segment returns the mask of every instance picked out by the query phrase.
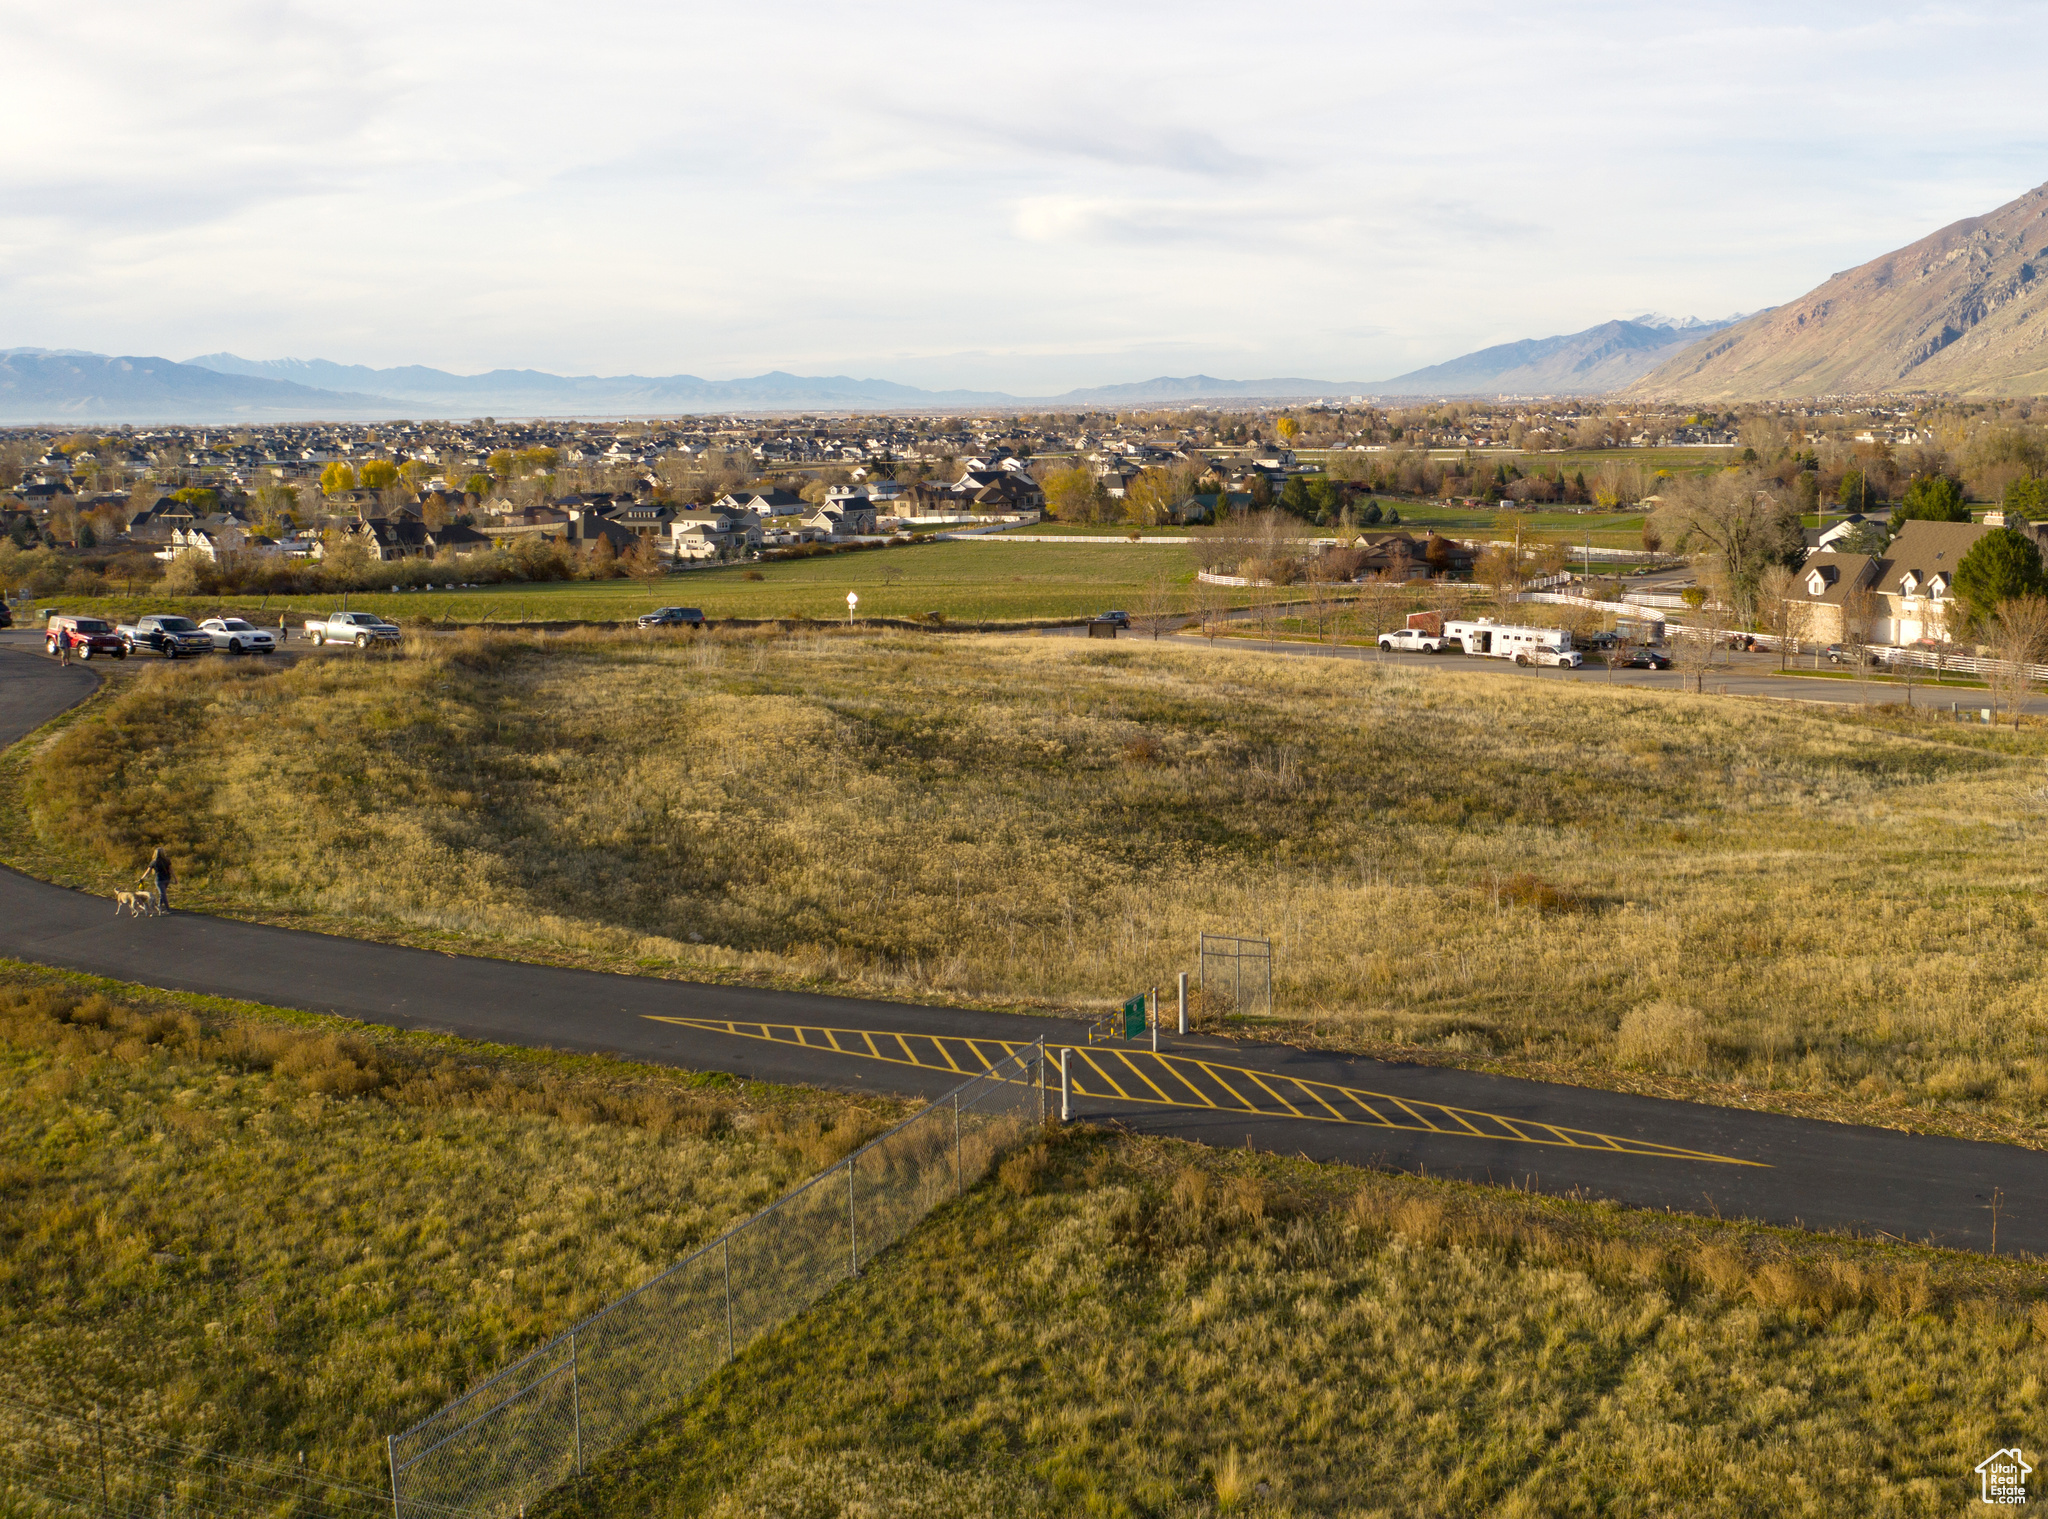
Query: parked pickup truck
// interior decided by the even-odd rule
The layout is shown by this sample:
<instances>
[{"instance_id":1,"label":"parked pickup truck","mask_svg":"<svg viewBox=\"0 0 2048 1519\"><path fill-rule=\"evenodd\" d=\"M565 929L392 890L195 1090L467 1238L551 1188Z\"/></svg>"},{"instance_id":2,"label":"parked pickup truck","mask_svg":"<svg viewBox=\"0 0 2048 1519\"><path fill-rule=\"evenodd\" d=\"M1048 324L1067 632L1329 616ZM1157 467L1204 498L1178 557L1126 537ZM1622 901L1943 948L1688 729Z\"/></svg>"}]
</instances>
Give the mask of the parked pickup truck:
<instances>
[{"instance_id":1,"label":"parked pickup truck","mask_svg":"<svg viewBox=\"0 0 2048 1519\"><path fill-rule=\"evenodd\" d=\"M1440 635L1417 628L1401 628L1381 634L1377 642L1380 649L1392 652L1404 652L1443 653L1446 640Z\"/></svg>"},{"instance_id":2,"label":"parked pickup truck","mask_svg":"<svg viewBox=\"0 0 2048 1519\"><path fill-rule=\"evenodd\" d=\"M304 624L304 631L308 639L316 645L332 642L351 643L360 648L375 643L397 643L402 637L399 627L367 612L337 611L320 620L307 620Z\"/></svg>"},{"instance_id":3,"label":"parked pickup truck","mask_svg":"<svg viewBox=\"0 0 2048 1519\"><path fill-rule=\"evenodd\" d=\"M136 619L134 623L120 625L116 630L126 651L131 654L144 650L160 653L171 659L210 653L213 646L211 636L202 630L190 618L173 614L147 614Z\"/></svg>"},{"instance_id":4,"label":"parked pickup truck","mask_svg":"<svg viewBox=\"0 0 2048 1519\"><path fill-rule=\"evenodd\" d=\"M109 655L116 658L125 657L126 648L114 625L100 618L70 614L61 614L48 618L46 626L46 653L57 653L57 639L60 632L69 630L72 640L71 649L82 659L89 659L96 655Z\"/></svg>"}]
</instances>

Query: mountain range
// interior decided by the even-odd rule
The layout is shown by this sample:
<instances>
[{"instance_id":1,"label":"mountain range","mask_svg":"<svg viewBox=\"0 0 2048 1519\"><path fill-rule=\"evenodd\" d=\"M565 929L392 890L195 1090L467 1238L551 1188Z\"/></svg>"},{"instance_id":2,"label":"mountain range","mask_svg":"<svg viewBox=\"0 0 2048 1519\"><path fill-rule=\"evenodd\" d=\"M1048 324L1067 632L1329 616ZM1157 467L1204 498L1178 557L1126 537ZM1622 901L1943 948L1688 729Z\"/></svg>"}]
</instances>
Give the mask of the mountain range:
<instances>
[{"instance_id":1,"label":"mountain range","mask_svg":"<svg viewBox=\"0 0 2048 1519\"><path fill-rule=\"evenodd\" d=\"M30 348L0 349L0 422L199 422L553 415L665 415L742 410L872 410L990 406L1118 406L1203 400L1294 399L1380 394L1593 393L1632 381L1698 334L1727 324L1649 315L1559 337L1503 345L1388 381L1332 381L1298 377L1230 380L1199 374L1093 387L1037 398L974 390L926 390L885 380L793 375L782 371L720 382L692 376L561 376L530 369L502 369L466 376L423 366L379 368L314 359L249 360L227 352L208 353L181 363L158 357Z\"/></svg>"},{"instance_id":2,"label":"mountain range","mask_svg":"<svg viewBox=\"0 0 2048 1519\"><path fill-rule=\"evenodd\" d=\"M1484 349L1381 382L1373 388L1380 393L1398 395L1599 394L1623 388L1695 345L1702 334L1718 331L1742 320L1740 315L1708 322L1691 316L1680 320L1651 312L1632 319L1616 319L1576 333L1540 339L1526 339Z\"/></svg>"},{"instance_id":3,"label":"mountain range","mask_svg":"<svg viewBox=\"0 0 2048 1519\"><path fill-rule=\"evenodd\" d=\"M1672 357L1635 384L1637 392L1701 400L1779 398L1921 389L1970 395L2031 395L2048 393L2048 185L2042 185L1982 217L1960 220L1914 243L1833 276L1803 297L1735 324Z\"/></svg>"}]
</instances>

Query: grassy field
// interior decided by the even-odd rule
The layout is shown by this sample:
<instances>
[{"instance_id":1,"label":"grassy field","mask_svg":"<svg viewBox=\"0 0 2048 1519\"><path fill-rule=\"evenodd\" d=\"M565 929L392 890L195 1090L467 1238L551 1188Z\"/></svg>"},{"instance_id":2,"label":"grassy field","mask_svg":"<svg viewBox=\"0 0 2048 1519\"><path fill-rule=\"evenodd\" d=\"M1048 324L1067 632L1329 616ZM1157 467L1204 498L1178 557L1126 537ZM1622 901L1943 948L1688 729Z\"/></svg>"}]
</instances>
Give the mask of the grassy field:
<instances>
[{"instance_id":1,"label":"grassy field","mask_svg":"<svg viewBox=\"0 0 2048 1519\"><path fill-rule=\"evenodd\" d=\"M761 1340L677 1412L543 1505L554 1515L887 1516L1668 1512L1676 1492L1694 1512L1874 1515L1945 1512L1966 1498L1975 1461L2038 1427L2048 1318L2035 1265L1791 1233L1073 1130L1030 1145L807 1315ZM888 1117L888 1107L611 1062L504 1050L0 964L0 1360L16 1393L188 1444L381 1486L384 1436L841 1154ZM16 1453L0 1416L0 1487Z\"/></svg>"},{"instance_id":2,"label":"grassy field","mask_svg":"<svg viewBox=\"0 0 2048 1519\"><path fill-rule=\"evenodd\" d=\"M589 632L430 639L395 657L345 655L272 672L244 665L153 666L0 769L9 862L101 890L132 874L153 841L169 846L189 905L353 933L709 978L752 978L1028 1008L1095 1007L1188 969L1197 930L1268 933L1278 941L1278 1016L1290 1038L1644 1089L2037 1141L2048 1131L2048 905L2042 902L2048 732L1980 729L1877 709L1818 709L1572 682L1505 683L1480 674L1061 639L721 634L692 642Z\"/></svg>"},{"instance_id":3,"label":"grassy field","mask_svg":"<svg viewBox=\"0 0 2048 1519\"><path fill-rule=\"evenodd\" d=\"M384 1437L770 1200L880 1127L891 1107L606 1061L499 1049L0 965L0 1362L11 1398L80 1413L92 1409L190 1445L286 1458L303 1448L318 1471L379 1486Z\"/></svg>"},{"instance_id":4,"label":"grassy field","mask_svg":"<svg viewBox=\"0 0 2048 1519\"><path fill-rule=\"evenodd\" d=\"M955 623L1080 617L1136 602L1154 577L1169 576L1184 596L1193 582L1194 561L1185 547L1171 546L957 542L684 572L652 579L498 585L476 589L350 595L349 606L405 620L432 619L456 623L628 620L662 605L693 605L714 618L808 618L845 621L848 591L858 594L863 616L913 619L936 610ZM176 598L53 599L49 604L125 619L138 612L176 610L203 618L221 607L260 612L259 620L272 625L287 604L276 597ZM289 604L293 616L322 612L340 598L298 598Z\"/></svg>"},{"instance_id":5,"label":"grassy field","mask_svg":"<svg viewBox=\"0 0 2048 1519\"><path fill-rule=\"evenodd\" d=\"M1001 1181L944 1212L852 1286L753 1351L691 1404L546 1507L550 1515L595 1516L1035 1516L1751 1514L1890 1516L1957 1512L1975 1496L1974 1465L2002 1444L2031 1439L2041 1417L2043 1351L2026 1301L1956 1294L1906 1252L1871 1251L1385 1177L1101 1136L1073 1136L1009 1162ZM2007 1278L2031 1293L2036 1272L2021 1266Z\"/></svg>"}]
</instances>

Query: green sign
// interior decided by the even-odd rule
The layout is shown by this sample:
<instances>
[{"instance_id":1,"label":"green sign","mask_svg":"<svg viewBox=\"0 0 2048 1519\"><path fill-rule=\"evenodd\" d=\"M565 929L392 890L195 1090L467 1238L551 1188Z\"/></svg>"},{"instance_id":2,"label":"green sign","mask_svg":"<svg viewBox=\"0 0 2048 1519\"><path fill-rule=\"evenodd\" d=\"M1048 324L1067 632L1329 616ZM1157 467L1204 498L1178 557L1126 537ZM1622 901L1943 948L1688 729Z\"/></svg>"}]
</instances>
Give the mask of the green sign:
<instances>
[{"instance_id":1,"label":"green sign","mask_svg":"<svg viewBox=\"0 0 2048 1519\"><path fill-rule=\"evenodd\" d=\"M1146 1027L1146 995L1141 993L1127 1001L1123 1006L1122 1038L1133 1040L1143 1037Z\"/></svg>"}]
</instances>

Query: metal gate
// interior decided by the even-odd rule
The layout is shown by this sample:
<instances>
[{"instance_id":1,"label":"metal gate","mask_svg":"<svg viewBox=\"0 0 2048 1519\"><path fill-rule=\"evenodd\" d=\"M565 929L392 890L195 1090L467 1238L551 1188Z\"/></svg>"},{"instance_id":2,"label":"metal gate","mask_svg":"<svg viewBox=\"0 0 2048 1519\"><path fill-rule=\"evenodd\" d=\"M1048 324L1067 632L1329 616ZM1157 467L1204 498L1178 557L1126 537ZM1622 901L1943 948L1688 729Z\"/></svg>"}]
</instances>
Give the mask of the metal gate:
<instances>
[{"instance_id":1,"label":"metal gate","mask_svg":"<svg viewBox=\"0 0 2048 1519\"><path fill-rule=\"evenodd\" d=\"M1273 1011L1272 982L1272 944L1270 939L1203 933L1198 935L1198 986L1202 1010L1213 1015L1221 1008L1225 1016L1271 1016Z\"/></svg>"}]
</instances>

